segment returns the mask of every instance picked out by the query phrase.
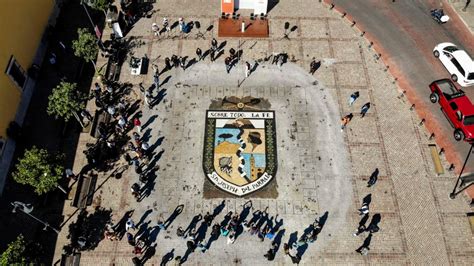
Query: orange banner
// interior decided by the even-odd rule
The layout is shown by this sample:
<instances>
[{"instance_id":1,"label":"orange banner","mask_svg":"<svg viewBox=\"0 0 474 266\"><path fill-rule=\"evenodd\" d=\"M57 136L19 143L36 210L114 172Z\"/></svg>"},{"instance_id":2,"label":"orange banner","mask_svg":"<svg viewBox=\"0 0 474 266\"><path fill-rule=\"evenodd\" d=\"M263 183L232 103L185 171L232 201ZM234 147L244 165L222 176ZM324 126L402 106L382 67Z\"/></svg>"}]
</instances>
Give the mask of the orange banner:
<instances>
[{"instance_id":1,"label":"orange banner","mask_svg":"<svg viewBox=\"0 0 474 266\"><path fill-rule=\"evenodd\" d=\"M234 0L221 0L221 12L228 14L230 14L234 12Z\"/></svg>"}]
</instances>

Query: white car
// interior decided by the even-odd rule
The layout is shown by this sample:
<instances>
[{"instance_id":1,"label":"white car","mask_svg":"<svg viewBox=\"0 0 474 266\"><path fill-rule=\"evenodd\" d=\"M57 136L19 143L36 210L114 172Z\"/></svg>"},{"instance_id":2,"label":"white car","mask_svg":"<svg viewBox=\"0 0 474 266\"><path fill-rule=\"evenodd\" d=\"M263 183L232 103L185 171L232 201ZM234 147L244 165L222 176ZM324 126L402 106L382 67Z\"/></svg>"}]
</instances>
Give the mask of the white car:
<instances>
[{"instance_id":1,"label":"white car","mask_svg":"<svg viewBox=\"0 0 474 266\"><path fill-rule=\"evenodd\" d=\"M451 75L452 80L456 82L460 85L464 87L470 86L474 85L474 62L468 54L463 50L458 49L455 45L451 43L445 42L446 43L441 43L436 46L433 51L434 56L440 59L440 60Z\"/></svg>"}]
</instances>

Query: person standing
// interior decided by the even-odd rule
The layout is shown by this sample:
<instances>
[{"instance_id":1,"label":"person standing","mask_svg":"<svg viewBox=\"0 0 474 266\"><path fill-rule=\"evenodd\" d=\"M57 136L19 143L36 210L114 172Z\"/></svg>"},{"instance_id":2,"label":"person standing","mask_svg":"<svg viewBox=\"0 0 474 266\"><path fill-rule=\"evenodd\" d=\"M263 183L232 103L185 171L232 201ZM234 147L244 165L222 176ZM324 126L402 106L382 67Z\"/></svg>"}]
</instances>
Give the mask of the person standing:
<instances>
[{"instance_id":1,"label":"person standing","mask_svg":"<svg viewBox=\"0 0 474 266\"><path fill-rule=\"evenodd\" d=\"M313 57L311 62L310 65L310 69L309 73L312 75L314 75L315 72L317 67L316 65L317 65L315 58Z\"/></svg>"},{"instance_id":2,"label":"person standing","mask_svg":"<svg viewBox=\"0 0 474 266\"><path fill-rule=\"evenodd\" d=\"M155 36L159 36L160 34L158 25L156 23L152 23L152 31L154 35Z\"/></svg>"},{"instance_id":3,"label":"person standing","mask_svg":"<svg viewBox=\"0 0 474 266\"><path fill-rule=\"evenodd\" d=\"M139 118L137 117L135 117L133 121L134 125L136 128L139 134L140 132L141 134L141 122Z\"/></svg>"},{"instance_id":4,"label":"person standing","mask_svg":"<svg viewBox=\"0 0 474 266\"><path fill-rule=\"evenodd\" d=\"M179 60L177 56L176 55L172 55L171 60L172 63L175 68L177 68L179 65Z\"/></svg>"},{"instance_id":5,"label":"person standing","mask_svg":"<svg viewBox=\"0 0 474 266\"><path fill-rule=\"evenodd\" d=\"M281 55L277 53L273 53L272 65L274 64L278 64L279 58Z\"/></svg>"},{"instance_id":6,"label":"person standing","mask_svg":"<svg viewBox=\"0 0 474 266\"><path fill-rule=\"evenodd\" d=\"M283 59L285 59L283 54L279 56L278 61L278 66L281 68L285 60Z\"/></svg>"},{"instance_id":7,"label":"person standing","mask_svg":"<svg viewBox=\"0 0 474 266\"><path fill-rule=\"evenodd\" d=\"M163 27L166 31L169 36L170 29L171 31L168 20L165 16L163 19L162 25L163 23Z\"/></svg>"},{"instance_id":8,"label":"person standing","mask_svg":"<svg viewBox=\"0 0 474 266\"><path fill-rule=\"evenodd\" d=\"M199 48L196 49L196 54L198 58L199 61L203 60L202 59L202 50Z\"/></svg>"},{"instance_id":9,"label":"person standing","mask_svg":"<svg viewBox=\"0 0 474 266\"><path fill-rule=\"evenodd\" d=\"M364 215L364 216L359 223L357 231L353 234L353 236L357 236L366 231L367 229L365 225L369 217L369 215L368 214Z\"/></svg>"},{"instance_id":10,"label":"person standing","mask_svg":"<svg viewBox=\"0 0 474 266\"><path fill-rule=\"evenodd\" d=\"M155 88L158 89L159 87L159 70L157 65L153 64L152 67L153 68L153 72L154 76L153 76Z\"/></svg>"},{"instance_id":11,"label":"person standing","mask_svg":"<svg viewBox=\"0 0 474 266\"><path fill-rule=\"evenodd\" d=\"M167 57L165 59L165 64L166 70L170 70L172 67L170 60L170 59L171 58Z\"/></svg>"},{"instance_id":12,"label":"person standing","mask_svg":"<svg viewBox=\"0 0 474 266\"><path fill-rule=\"evenodd\" d=\"M231 65L231 61L230 57L226 57L225 60L226 69L227 73L230 73Z\"/></svg>"},{"instance_id":13,"label":"person standing","mask_svg":"<svg viewBox=\"0 0 474 266\"><path fill-rule=\"evenodd\" d=\"M216 53L218 46L217 48L218 43L216 39L214 37L211 42L211 49L215 51Z\"/></svg>"},{"instance_id":14,"label":"person standing","mask_svg":"<svg viewBox=\"0 0 474 266\"><path fill-rule=\"evenodd\" d=\"M353 114L351 113L345 116L341 119L341 131L343 131L347 125L351 120L353 116Z\"/></svg>"},{"instance_id":15,"label":"person standing","mask_svg":"<svg viewBox=\"0 0 474 266\"><path fill-rule=\"evenodd\" d=\"M367 187L369 187L373 186L376 182L378 177L379 171L379 170L377 167L374 172L371 175L368 181Z\"/></svg>"},{"instance_id":16,"label":"person standing","mask_svg":"<svg viewBox=\"0 0 474 266\"><path fill-rule=\"evenodd\" d=\"M470 4L471 0L467 0L465 5L462 10L464 12L466 12L467 9Z\"/></svg>"},{"instance_id":17,"label":"person standing","mask_svg":"<svg viewBox=\"0 0 474 266\"><path fill-rule=\"evenodd\" d=\"M357 91L353 93L352 93L349 98L349 106L352 106L355 101L359 96L359 92Z\"/></svg>"},{"instance_id":18,"label":"person standing","mask_svg":"<svg viewBox=\"0 0 474 266\"><path fill-rule=\"evenodd\" d=\"M129 217L126 223L126 231L129 231L131 229L136 230L136 227L132 219Z\"/></svg>"},{"instance_id":19,"label":"person standing","mask_svg":"<svg viewBox=\"0 0 474 266\"><path fill-rule=\"evenodd\" d=\"M186 57L181 57L181 59L180 63L181 67L183 70L184 72L186 69Z\"/></svg>"},{"instance_id":20,"label":"person standing","mask_svg":"<svg viewBox=\"0 0 474 266\"><path fill-rule=\"evenodd\" d=\"M364 202L360 209L359 210L359 215L367 215L369 212L369 204L365 202Z\"/></svg>"},{"instance_id":21,"label":"person standing","mask_svg":"<svg viewBox=\"0 0 474 266\"><path fill-rule=\"evenodd\" d=\"M246 78L250 75L251 71L251 66L249 62L247 60L245 63L245 72Z\"/></svg>"},{"instance_id":22,"label":"person standing","mask_svg":"<svg viewBox=\"0 0 474 266\"><path fill-rule=\"evenodd\" d=\"M179 25L180 32L183 32L185 23L183 18L181 16L178 21Z\"/></svg>"},{"instance_id":23,"label":"person standing","mask_svg":"<svg viewBox=\"0 0 474 266\"><path fill-rule=\"evenodd\" d=\"M361 111L360 113L362 119L366 114L370 108L370 102L369 102L365 104L361 107Z\"/></svg>"}]
</instances>

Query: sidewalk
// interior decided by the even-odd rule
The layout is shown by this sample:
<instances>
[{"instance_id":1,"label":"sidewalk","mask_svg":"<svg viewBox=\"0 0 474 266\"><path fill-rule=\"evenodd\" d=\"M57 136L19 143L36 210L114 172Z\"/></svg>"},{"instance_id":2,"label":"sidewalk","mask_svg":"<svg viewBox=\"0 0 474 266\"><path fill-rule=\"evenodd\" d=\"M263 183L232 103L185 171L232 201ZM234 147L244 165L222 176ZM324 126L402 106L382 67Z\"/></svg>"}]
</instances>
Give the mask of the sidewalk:
<instances>
[{"instance_id":1,"label":"sidewalk","mask_svg":"<svg viewBox=\"0 0 474 266\"><path fill-rule=\"evenodd\" d=\"M470 31L474 34L474 3L472 0L469 6L466 10L467 11L463 11L464 5L465 7L466 2L465 0L459 1L461 0L445 0L457 13L461 19Z\"/></svg>"}]
</instances>

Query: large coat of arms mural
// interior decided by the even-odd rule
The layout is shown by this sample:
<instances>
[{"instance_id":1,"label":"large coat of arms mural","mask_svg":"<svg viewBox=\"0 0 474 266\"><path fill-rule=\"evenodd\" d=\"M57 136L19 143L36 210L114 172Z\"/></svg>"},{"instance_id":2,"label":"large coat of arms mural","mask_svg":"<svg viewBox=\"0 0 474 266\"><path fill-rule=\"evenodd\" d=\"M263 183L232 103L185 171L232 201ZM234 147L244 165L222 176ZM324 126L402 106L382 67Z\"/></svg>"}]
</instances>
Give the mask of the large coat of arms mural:
<instances>
[{"instance_id":1,"label":"large coat of arms mural","mask_svg":"<svg viewBox=\"0 0 474 266\"><path fill-rule=\"evenodd\" d=\"M259 110L256 106L260 99L245 97L241 99L236 97L222 99L222 110L207 110L206 120L203 165L204 171L210 182L220 189L237 196L244 196L261 189L271 182L275 175L277 167L275 121L275 112L267 110Z\"/></svg>"}]
</instances>

